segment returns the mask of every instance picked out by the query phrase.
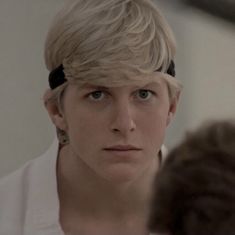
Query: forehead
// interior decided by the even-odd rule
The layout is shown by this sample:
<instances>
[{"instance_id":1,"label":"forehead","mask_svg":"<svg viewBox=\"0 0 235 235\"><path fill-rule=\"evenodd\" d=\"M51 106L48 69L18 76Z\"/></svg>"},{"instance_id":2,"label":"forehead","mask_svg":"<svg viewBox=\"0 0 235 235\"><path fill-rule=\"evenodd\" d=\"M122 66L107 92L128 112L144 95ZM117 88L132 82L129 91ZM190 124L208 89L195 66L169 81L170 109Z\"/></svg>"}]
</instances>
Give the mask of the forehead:
<instances>
[{"instance_id":1,"label":"forehead","mask_svg":"<svg viewBox=\"0 0 235 235\"><path fill-rule=\"evenodd\" d=\"M154 90L163 91L165 90L163 86L161 86L161 84L154 82L149 82L151 83L147 83L144 85L136 84L120 86L114 86L116 87L108 86L104 86L89 84L85 84L82 86L78 87L79 92L80 91L84 91L101 90L107 90L107 91L120 93L120 91L125 91L130 92L134 90L145 89L150 89Z\"/></svg>"},{"instance_id":2,"label":"forehead","mask_svg":"<svg viewBox=\"0 0 235 235\"><path fill-rule=\"evenodd\" d=\"M81 88L85 88L91 86L96 86L110 88L130 86L137 87L152 86L156 86L161 87L166 84L165 83L164 74L162 73L154 73L150 75L141 75L129 77L118 76L118 75L106 77L101 77L96 79L79 81L80 80L76 80L75 83L77 83L78 87Z\"/></svg>"}]
</instances>

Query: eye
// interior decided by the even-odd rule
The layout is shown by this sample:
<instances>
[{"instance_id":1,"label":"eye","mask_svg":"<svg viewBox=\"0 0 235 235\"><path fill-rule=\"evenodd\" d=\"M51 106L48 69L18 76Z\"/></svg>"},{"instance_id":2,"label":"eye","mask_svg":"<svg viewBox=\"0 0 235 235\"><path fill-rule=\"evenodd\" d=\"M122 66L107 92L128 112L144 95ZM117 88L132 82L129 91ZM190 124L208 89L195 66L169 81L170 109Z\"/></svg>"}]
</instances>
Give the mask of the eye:
<instances>
[{"instance_id":1,"label":"eye","mask_svg":"<svg viewBox=\"0 0 235 235\"><path fill-rule=\"evenodd\" d=\"M98 91L94 91L89 94L88 97L93 100L98 100L96 101L103 99L105 94L103 93L105 92L101 91L97 90Z\"/></svg>"},{"instance_id":2,"label":"eye","mask_svg":"<svg viewBox=\"0 0 235 235\"><path fill-rule=\"evenodd\" d=\"M153 92L149 90L141 89L137 91L139 92L137 94L139 99L140 98L142 100L146 100L150 99L153 94Z\"/></svg>"}]
</instances>

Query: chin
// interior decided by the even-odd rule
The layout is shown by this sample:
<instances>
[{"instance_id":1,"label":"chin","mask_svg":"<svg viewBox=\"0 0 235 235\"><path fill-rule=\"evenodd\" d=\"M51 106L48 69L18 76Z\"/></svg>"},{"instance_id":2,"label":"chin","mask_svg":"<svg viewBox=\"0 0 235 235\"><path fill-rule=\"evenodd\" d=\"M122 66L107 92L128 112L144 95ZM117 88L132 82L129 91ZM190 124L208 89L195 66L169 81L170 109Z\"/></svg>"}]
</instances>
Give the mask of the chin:
<instances>
[{"instance_id":1,"label":"chin","mask_svg":"<svg viewBox=\"0 0 235 235\"><path fill-rule=\"evenodd\" d=\"M105 178L109 181L117 184L118 183L122 184L123 183L133 182L135 180L140 176L140 173L136 168L128 166L116 166L109 169L109 170L105 172Z\"/></svg>"}]
</instances>

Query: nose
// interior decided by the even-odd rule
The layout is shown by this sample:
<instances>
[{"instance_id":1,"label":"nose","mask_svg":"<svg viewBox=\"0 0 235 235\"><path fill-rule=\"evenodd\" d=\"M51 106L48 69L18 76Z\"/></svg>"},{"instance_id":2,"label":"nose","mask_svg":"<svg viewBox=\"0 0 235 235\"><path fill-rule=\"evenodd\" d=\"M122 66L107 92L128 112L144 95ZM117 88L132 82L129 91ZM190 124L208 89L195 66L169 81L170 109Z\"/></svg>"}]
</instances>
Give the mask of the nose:
<instances>
[{"instance_id":1,"label":"nose","mask_svg":"<svg viewBox=\"0 0 235 235\"><path fill-rule=\"evenodd\" d=\"M136 124L134 118L134 114L130 103L126 101L118 104L115 104L113 108L113 118L111 124L111 131L114 132L119 133L123 135L127 135L128 133L133 132L136 128Z\"/></svg>"}]
</instances>

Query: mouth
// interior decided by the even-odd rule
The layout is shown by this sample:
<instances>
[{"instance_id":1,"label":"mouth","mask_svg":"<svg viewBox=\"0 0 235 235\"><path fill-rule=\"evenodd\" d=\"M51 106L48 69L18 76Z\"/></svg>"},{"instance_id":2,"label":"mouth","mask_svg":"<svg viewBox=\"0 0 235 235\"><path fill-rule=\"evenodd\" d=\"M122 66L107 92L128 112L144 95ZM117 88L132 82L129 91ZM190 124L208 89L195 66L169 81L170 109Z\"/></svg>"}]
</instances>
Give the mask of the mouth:
<instances>
[{"instance_id":1,"label":"mouth","mask_svg":"<svg viewBox=\"0 0 235 235\"><path fill-rule=\"evenodd\" d=\"M142 149L138 147L130 145L115 145L117 146L112 146L104 148L105 151L110 151L121 152L136 151L141 151Z\"/></svg>"}]
</instances>

